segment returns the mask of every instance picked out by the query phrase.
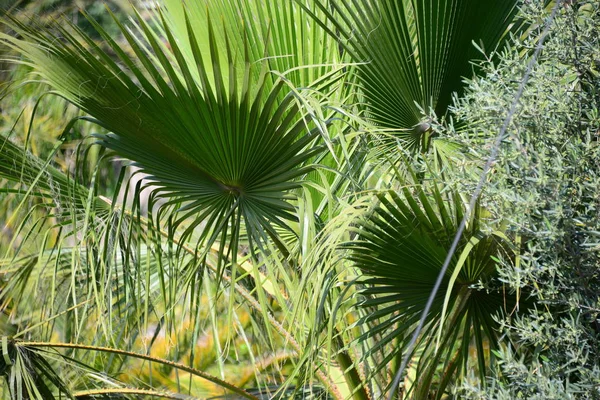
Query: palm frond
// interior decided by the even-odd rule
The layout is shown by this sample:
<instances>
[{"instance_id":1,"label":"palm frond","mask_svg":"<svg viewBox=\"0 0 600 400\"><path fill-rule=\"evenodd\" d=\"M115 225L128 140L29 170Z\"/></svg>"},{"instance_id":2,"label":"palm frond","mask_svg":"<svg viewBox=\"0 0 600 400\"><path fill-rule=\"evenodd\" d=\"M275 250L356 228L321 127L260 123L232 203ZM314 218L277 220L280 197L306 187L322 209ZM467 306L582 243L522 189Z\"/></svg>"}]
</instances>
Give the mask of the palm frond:
<instances>
[{"instance_id":1,"label":"palm frond","mask_svg":"<svg viewBox=\"0 0 600 400\"><path fill-rule=\"evenodd\" d=\"M13 19L10 23L26 40L3 36L5 41L23 53L40 67L39 73L73 103L94 117L98 124L113 132L98 138L101 144L136 162L154 186L158 196L168 199L167 205L173 205L179 216L175 220L176 225L191 217L186 234L190 235L201 222L208 224L202 239L211 243L232 229L231 244L235 249L242 221L251 234L257 237L273 233L273 225L285 225L285 220L294 220L290 190L299 186L296 178L306 173L305 161L317 151L311 148L317 133L306 132L307 123L291 95L281 96L285 84L279 81L271 85L267 82L264 67L257 80L251 73L255 66L246 58L242 85L235 79L226 79L217 66L228 65L232 74L236 73L232 50L228 46L226 56L220 53L210 20L207 40L211 59L205 60L189 20L186 31L196 63L199 80L193 76L191 67L182 57L177 40L163 24L172 53L167 52L145 21L139 17L138 22L145 36L146 47L123 26L122 30L135 54L135 59L126 54L97 26L99 31L120 59L122 66L115 63L82 32L78 39L60 26L55 27L64 37L63 41L57 41ZM204 63L213 64L213 76L208 76ZM89 49L82 46L79 41L85 42Z\"/></svg>"},{"instance_id":2,"label":"palm frond","mask_svg":"<svg viewBox=\"0 0 600 400\"><path fill-rule=\"evenodd\" d=\"M464 205L458 193L451 191L441 193L435 184L411 184L405 181L399 191L384 191L377 195L379 203L368 217L359 223L355 231L358 239L347 244L350 260L366 275L362 282L364 299L360 304L370 310L361 321L367 327L359 339L370 343L366 356L376 359L376 371L387 368L396 357L404 355L405 349L427 302L463 214ZM411 389L428 393L436 373L453 375L473 361L468 350L471 345L476 349L476 366L483 377L492 356L491 352L497 345L496 324L492 316L509 311L516 300L503 291L494 280L498 259L511 260L512 249L502 234L485 234L480 231L480 216L477 211L469 222L459 246L432 306L419 342L425 351L415 359L419 384ZM438 381L438 396L444 393L446 382ZM379 359L378 352L385 350L384 354Z\"/></svg>"},{"instance_id":3,"label":"palm frond","mask_svg":"<svg viewBox=\"0 0 600 400\"><path fill-rule=\"evenodd\" d=\"M56 168L52 164L52 154L45 160L40 159L7 138L0 137L0 177L14 184L11 188L7 186L0 188L2 192L20 194L25 197L28 195L47 200L46 207L60 210L62 206L68 204L80 213L84 212L90 195L90 190ZM99 213L107 213L110 208L107 202L95 197L94 206ZM61 142L55 146L55 151L63 143Z\"/></svg>"},{"instance_id":4,"label":"palm frond","mask_svg":"<svg viewBox=\"0 0 600 400\"><path fill-rule=\"evenodd\" d=\"M119 349L94 346L86 346L69 343L27 342L10 340L6 337L2 337L2 359L0 363L0 370L7 379L11 391L15 398L26 398L45 399L56 398L56 394L60 393L70 399L76 398L71 389L55 372L49 360L50 353L47 349L57 350L62 348L115 354L124 357L131 357L169 366L217 384L225 390L235 393L242 398L257 400L256 396L224 380L182 364L144 354L140 354ZM124 388L105 388L82 391L76 391L77 397L107 394L118 394L149 395L151 391L135 390ZM189 398L189 396L163 392L162 397L175 398ZM62 360L62 353L55 352L52 356ZM71 387L76 382L70 382ZM109 381L108 377L103 381Z\"/></svg>"},{"instance_id":5,"label":"palm frond","mask_svg":"<svg viewBox=\"0 0 600 400\"><path fill-rule=\"evenodd\" d=\"M517 0L486 1L474 0L439 0L433 1L411 0L364 0L353 2L336 0L316 2L319 12L324 13L336 30L329 30L358 65L358 78L366 99L368 116L372 122L412 141L421 142L430 125L427 117L431 112L441 117L445 114L453 92L461 92L462 78L471 75L473 71L469 61L478 57L481 48L487 53L494 50L505 36L517 11Z\"/></svg>"}]
</instances>

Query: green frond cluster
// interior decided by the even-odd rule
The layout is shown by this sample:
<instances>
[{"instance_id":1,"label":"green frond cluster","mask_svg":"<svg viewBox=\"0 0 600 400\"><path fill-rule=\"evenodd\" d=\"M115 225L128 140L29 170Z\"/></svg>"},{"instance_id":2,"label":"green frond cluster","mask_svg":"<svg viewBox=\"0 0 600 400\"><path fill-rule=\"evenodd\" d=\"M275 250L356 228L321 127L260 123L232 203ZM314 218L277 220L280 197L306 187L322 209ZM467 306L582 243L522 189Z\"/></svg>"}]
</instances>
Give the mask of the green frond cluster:
<instances>
[{"instance_id":1,"label":"green frond cluster","mask_svg":"<svg viewBox=\"0 0 600 400\"><path fill-rule=\"evenodd\" d=\"M555 312L578 321L600 316L590 292L565 287L578 270L596 288L593 253L597 251L597 167L591 167L597 145L598 60L587 41L600 6L596 0L559 7L557 27L550 30L548 53L531 78L541 86L528 89L473 210L468 204L494 139L554 1L524 6L516 0L201 0L137 2L128 21L108 8L100 20L88 12L39 23L15 9L2 16L0 34L3 56L11 66L0 103L10 107L0 121L0 315L2 399L198 399L446 399L455 396L526 392L524 383L508 391L502 386L529 371L515 359L539 361L545 370L561 370L560 380L590 382L596 374L558 368L544 357L562 360L547 338L526 323L565 333L571 325L545 325ZM558 341L573 352L574 343L586 343L575 358L594 370L592 336L577 333ZM427 316L423 314L463 219L465 226ZM582 60L574 63L565 48L566 32L571 32ZM404 358L409 361L397 388L391 385ZM410 342L422 318L424 323L413 348ZM558 177L564 175L575 183L563 185ZM576 28L565 28L568 17Z\"/></svg>"}]
</instances>

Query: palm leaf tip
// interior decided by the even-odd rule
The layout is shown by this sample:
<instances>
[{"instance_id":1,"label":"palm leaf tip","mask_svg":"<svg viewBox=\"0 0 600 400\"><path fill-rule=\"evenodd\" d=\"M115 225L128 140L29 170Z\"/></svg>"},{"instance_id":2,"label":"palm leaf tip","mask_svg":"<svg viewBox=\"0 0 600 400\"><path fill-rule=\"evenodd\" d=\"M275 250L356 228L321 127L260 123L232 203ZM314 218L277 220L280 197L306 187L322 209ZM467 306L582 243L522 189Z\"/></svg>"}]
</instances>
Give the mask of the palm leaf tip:
<instances>
[{"instance_id":1,"label":"palm leaf tip","mask_svg":"<svg viewBox=\"0 0 600 400\"><path fill-rule=\"evenodd\" d=\"M56 372L54 367L44 356L41 352L26 347L20 346L12 339L3 336L1 339L2 347L2 356L0 359L0 373L5 377L10 394L14 398L47 398L49 399L63 396L69 399L74 399L70 391L66 384Z\"/></svg>"}]
</instances>

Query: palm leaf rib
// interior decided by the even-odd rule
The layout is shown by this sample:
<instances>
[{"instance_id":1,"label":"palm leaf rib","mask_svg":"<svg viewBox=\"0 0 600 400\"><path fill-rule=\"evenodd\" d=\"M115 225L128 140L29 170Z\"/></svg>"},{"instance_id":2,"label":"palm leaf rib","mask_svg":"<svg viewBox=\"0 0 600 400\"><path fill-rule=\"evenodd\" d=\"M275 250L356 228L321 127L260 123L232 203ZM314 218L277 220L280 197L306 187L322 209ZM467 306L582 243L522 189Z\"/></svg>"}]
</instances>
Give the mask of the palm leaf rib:
<instances>
[{"instance_id":1,"label":"palm leaf rib","mask_svg":"<svg viewBox=\"0 0 600 400\"><path fill-rule=\"evenodd\" d=\"M183 364L143 354L112 348L93 346L88 346L70 343L31 342L15 341L8 341L6 337L1 337L4 345L2 350L5 363L12 367L9 372L13 374L18 367L12 366L21 362L28 364L33 371L22 372L26 376L31 373L37 382L37 386L26 389L29 393L44 389L44 396L52 396L43 398L53 398L51 390L46 385L40 385L41 380L36 375L44 376L54 384L69 398L80 396L94 394L110 393L110 391L95 390L88 392L81 392L75 395L70 394L66 386L58 376L53 375L52 369L42 354L43 350L48 348L56 350L62 348L115 354L125 357L131 357L169 366L209 381L244 398L257 400L257 397L242 389L224 380ZM113 393L127 393L127 389L115 389ZM153 394L148 392L139 394ZM176 398L172 394L170 398Z\"/></svg>"}]
</instances>

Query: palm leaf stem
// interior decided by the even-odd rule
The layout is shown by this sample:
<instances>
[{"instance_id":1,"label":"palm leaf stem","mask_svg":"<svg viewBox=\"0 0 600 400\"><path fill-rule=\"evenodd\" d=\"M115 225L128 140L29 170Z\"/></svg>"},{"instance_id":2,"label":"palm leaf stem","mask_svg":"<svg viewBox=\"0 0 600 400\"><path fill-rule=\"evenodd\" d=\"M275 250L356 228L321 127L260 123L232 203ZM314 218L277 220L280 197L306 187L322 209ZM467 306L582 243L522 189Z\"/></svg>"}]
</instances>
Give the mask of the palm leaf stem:
<instances>
[{"instance_id":1,"label":"palm leaf stem","mask_svg":"<svg viewBox=\"0 0 600 400\"><path fill-rule=\"evenodd\" d=\"M162 398L180 400L200 400L196 397L174 393L132 388L110 388L108 389L96 389L76 392L72 394L76 399L80 398L84 399L89 397L111 395L123 395L146 396L150 396L153 398Z\"/></svg>"},{"instance_id":2,"label":"palm leaf stem","mask_svg":"<svg viewBox=\"0 0 600 400\"><path fill-rule=\"evenodd\" d=\"M244 377L238 380L237 383L240 386L244 386L249 382L257 378L259 372L265 371L271 368L276 364L298 357L298 353L294 351L290 352L286 351L282 351L266 357L262 359L257 359L255 363L249 370Z\"/></svg>"},{"instance_id":3,"label":"palm leaf stem","mask_svg":"<svg viewBox=\"0 0 600 400\"><path fill-rule=\"evenodd\" d=\"M234 385L219 378L204 372L177 362L154 357L149 355L112 348L84 345L72 343L33 342L16 341L14 345L17 347L40 348L63 348L102 352L109 353L146 360L152 362L169 366L189 373L207 380L227 389L248 399L255 400L259 400L257 397Z\"/></svg>"},{"instance_id":4,"label":"palm leaf stem","mask_svg":"<svg viewBox=\"0 0 600 400\"><path fill-rule=\"evenodd\" d=\"M344 348L344 344L336 328L334 343L337 353L336 358L338 362L350 389L354 400L371 400L369 395L352 359L349 354Z\"/></svg>"}]
</instances>

